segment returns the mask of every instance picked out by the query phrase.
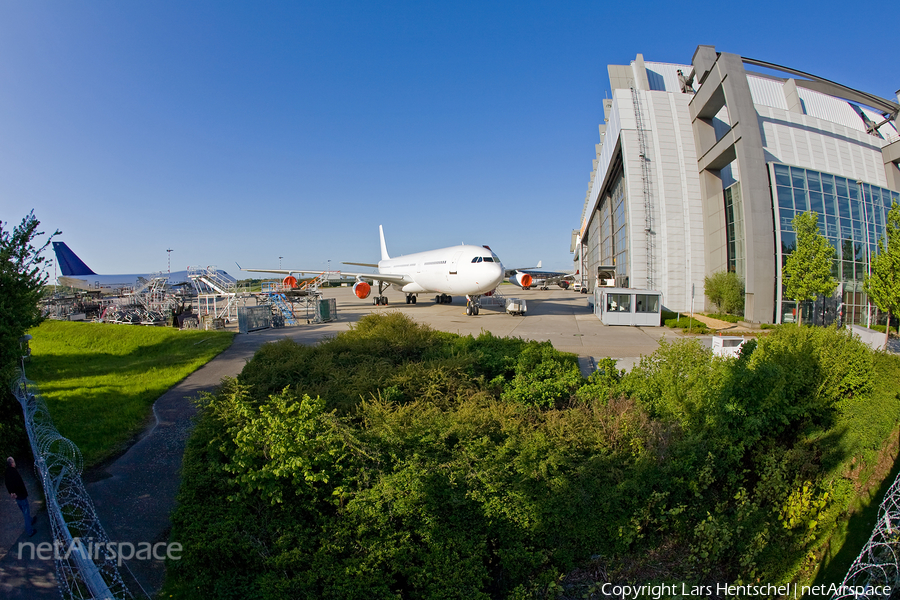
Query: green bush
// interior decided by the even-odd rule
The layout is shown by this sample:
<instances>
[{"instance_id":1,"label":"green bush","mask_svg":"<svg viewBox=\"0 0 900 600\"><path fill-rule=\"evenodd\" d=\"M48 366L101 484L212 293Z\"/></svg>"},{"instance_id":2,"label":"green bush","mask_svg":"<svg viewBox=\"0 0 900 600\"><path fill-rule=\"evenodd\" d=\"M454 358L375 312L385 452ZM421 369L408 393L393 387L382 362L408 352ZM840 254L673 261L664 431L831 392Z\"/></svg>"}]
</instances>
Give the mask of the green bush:
<instances>
[{"instance_id":1,"label":"green bush","mask_svg":"<svg viewBox=\"0 0 900 600\"><path fill-rule=\"evenodd\" d=\"M528 405L549 408L568 401L583 381L575 355L561 353L553 348L550 342L537 343L531 342L521 350L515 369L515 374L510 383L504 390L501 397L506 400Z\"/></svg>"},{"instance_id":2,"label":"green bush","mask_svg":"<svg viewBox=\"0 0 900 600\"><path fill-rule=\"evenodd\" d=\"M28 442L21 405L12 393L7 389L1 389L0 394L0 455L4 460L8 456L18 456L28 448ZM0 467L0 471L5 471L5 461Z\"/></svg>"},{"instance_id":3,"label":"green bush","mask_svg":"<svg viewBox=\"0 0 900 600\"><path fill-rule=\"evenodd\" d=\"M900 398L874 383L873 372L893 373L858 341L835 329L779 328L767 337L745 343L739 358L718 358L694 340L665 344L625 374L606 358L586 381L579 376L574 358L542 343L435 333L399 315L367 317L356 330L310 348L280 342L267 347L216 395L206 397L185 455L182 487L173 521L173 540L184 544L183 560L170 562L164 593L183 598L541 598L577 567L581 575L554 589L578 598L590 593L592 570L613 581L794 581L855 495L847 464L852 460L869 460L897 426ZM382 350L378 359L362 360L372 347Z\"/></svg>"},{"instance_id":4,"label":"green bush","mask_svg":"<svg viewBox=\"0 0 900 600\"><path fill-rule=\"evenodd\" d=\"M731 323L737 323L744 317L735 315L722 313L713 313L711 314L707 314L708 317L719 320Z\"/></svg>"},{"instance_id":5,"label":"green bush","mask_svg":"<svg viewBox=\"0 0 900 600\"><path fill-rule=\"evenodd\" d=\"M720 271L704 278L704 293L722 312L739 315L743 315L744 307L744 282L733 272Z\"/></svg>"},{"instance_id":6,"label":"green bush","mask_svg":"<svg viewBox=\"0 0 900 600\"><path fill-rule=\"evenodd\" d=\"M664 322L665 326L672 328L680 328L690 333L704 334L709 332L709 328L703 323L687 316L684 316L679 319L669 319Z\"/></svg>"}]
</instances>

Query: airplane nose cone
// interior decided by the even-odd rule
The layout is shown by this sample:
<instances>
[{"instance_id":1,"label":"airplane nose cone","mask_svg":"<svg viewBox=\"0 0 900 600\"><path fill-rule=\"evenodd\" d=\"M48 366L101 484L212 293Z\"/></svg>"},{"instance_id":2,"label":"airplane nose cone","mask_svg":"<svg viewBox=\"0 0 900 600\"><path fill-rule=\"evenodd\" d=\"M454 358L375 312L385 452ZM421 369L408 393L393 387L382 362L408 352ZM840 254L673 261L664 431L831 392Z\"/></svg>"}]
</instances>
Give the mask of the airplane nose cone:
<instances>
[{"instance_id":1,"label":"airplane nose cone","mask_svg":"<svg viewBox=\"0 0 900 600\"><path fill-rule=\"evenodd\" d=\"M505 272L502 264L498 263L494 263L492 266L492 279L495 287L501 283Z\"/></svg>"}]
</instances>

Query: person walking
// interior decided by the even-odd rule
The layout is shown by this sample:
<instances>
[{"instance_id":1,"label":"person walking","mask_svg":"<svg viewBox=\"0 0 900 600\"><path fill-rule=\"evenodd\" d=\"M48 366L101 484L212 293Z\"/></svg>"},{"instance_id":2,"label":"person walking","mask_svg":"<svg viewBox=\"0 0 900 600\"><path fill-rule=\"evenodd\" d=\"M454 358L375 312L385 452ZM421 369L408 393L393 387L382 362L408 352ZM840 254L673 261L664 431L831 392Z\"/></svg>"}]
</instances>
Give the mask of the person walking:
<instances>
[{"instance_id":1,"label":"person walking","mask_svg":"<svg viewBox=\"0 0 900 600\"><path fill-rule=\"evenodd\" d=\"M28 493L23 480L17 470L15 460L11 457L7 457L7 467L4 478L6 487L11 497L15 500L23 514L26 528L26 532L29 537L33 536L37 532L33 525L36 521L36 517L31 517L28 498Z\"/></svg>"}]
</instances>

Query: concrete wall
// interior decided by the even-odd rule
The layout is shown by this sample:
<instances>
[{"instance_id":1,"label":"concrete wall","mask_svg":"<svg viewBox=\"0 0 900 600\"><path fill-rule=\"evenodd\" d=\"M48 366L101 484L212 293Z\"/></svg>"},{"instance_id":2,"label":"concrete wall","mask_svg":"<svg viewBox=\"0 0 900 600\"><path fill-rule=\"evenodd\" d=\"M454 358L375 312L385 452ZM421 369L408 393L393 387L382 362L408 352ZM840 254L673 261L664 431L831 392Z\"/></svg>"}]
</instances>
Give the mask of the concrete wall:
<instances>
[{"instance_id":1,"label":"concrete wall","mask_svg":"<svg viewBox=\"0 0 900 600\"><path fill-rule=\"evenodd\" d=\"M704 306L702 291L703 279L706 273L703 233L704 229L699 177L694 166L697 160L690 120L690 95L661 92L636 91L642 104L643 125L650 176L650 187L654 244L654 287L663 293L663 303L672 310L689 310L692 283L697 291L694 310L702 310ZM628 265L619 265L619 274L628 274L631 287L647 287L647 240L642 173L642 162L631 90L618 89L613 93L610 132L619 137L607 139L601 152L603 156L592 193L590 220L591 240L600 233L592 230L598 220L599 197L606 187L599 184L608 179L606 171L612 163L608 148L620 148L626 183L628 232ZM593 276L593 259L585 269Z\"/></svg>"},{"instance_id":2,"label":"concrete wall","mask_svg":"<svg viewBox=\"0 0 900 600\"><path fill-rule=\"evenodd\" d=\"M767 154L767 162L778 162L863 181L882 187L889 187L882 151L884 140L835 123L796 113L757 104L763 146Z\"/></svg>"}]
</instances>

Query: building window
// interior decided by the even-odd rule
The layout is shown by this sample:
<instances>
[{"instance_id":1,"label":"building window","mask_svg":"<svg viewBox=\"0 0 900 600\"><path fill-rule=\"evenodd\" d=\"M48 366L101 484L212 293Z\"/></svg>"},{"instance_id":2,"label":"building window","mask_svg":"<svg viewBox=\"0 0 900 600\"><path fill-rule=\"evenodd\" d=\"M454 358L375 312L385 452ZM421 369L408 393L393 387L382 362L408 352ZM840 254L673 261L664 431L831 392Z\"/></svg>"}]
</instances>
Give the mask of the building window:
<instances>
[{"instance_id":1,"label":"building window","mask_svg":"<svg viewBox=\"0 0 900 600\"><path fill-rule=\"evenodd\" d=\"M777 240L777 270L781 301L780 315L782 323L795 321L798 308L793 300L784 297L781 270L787 257L794 251L796 241L791 222L795 215L807 211L818 213L819 230L835 250L834 276L839 283L838 300L826 299L802 303L803 320L818 323L829 323L839 319L844 323L867 324L875 315L862 288L864 277L868 272L871 256L877 253L877 241L883 234L887 212L894 201L900 203L900 193L830 174L773 163L774 182L772 196Z\"/></svg>"},{"instance_id":2,"label":"building window","mask_svg":"<svg viewBox=\"0 0 900 600\"><path fill-rule=\"evenodd\" d=\"M659 296L655 294L647 295L637 293L635 303L635 312L640 313L655 313L659 312L658 302L659 300Z\"/></svg>"},{"instance_id":3,"label":"building window","mask_svg":"<svg viewBox=\"0 0 900 600\"><path fill-rule=\"evenodd\" d=\"M727 244L727 257L728 271L735 272L742 281L745 276L745 265L744 254L745 250L744 239L743 212L739 182L724 190Z\"/></svg>"},{"instance_id":4,"label":"building window","mask_svg":"<svg viewBox=\"0 0 900 600\"><path fill-rule=\"evenodd\" d=\"M610 200L612 215L612 223L611 227L613 232L613 259L612 264L616 265L617 285L627 286L626 278L629 271L627 263L628 259L627 221L625 183L624 175L617 179L610 194Z\"/></svg>"},{"instance_id":5,"label":"building window","mask_svg":"<svg viewBox=\"0 0 900 600\"><path fill-rule=\"evenodd\" d=\"M607 312L631 312L631 294L607 294L607 304L606 308Z\"/></svg>"}]
</instances>

